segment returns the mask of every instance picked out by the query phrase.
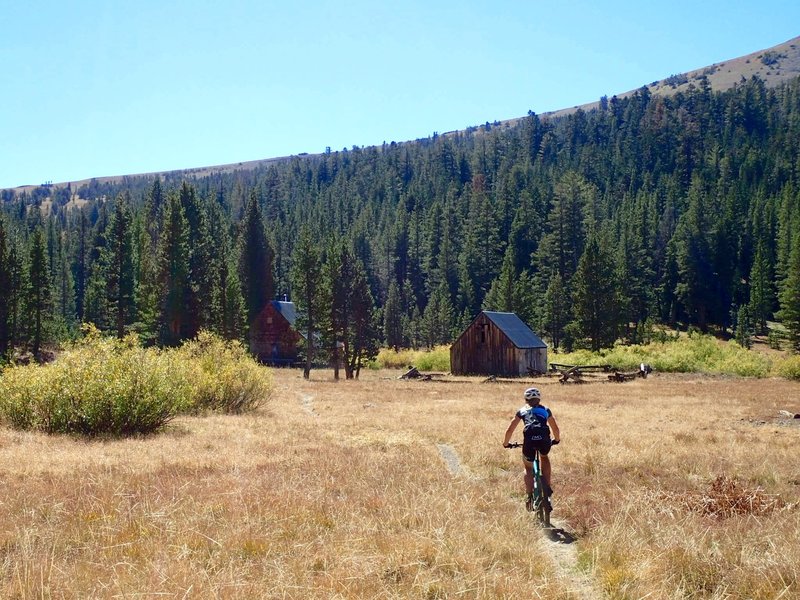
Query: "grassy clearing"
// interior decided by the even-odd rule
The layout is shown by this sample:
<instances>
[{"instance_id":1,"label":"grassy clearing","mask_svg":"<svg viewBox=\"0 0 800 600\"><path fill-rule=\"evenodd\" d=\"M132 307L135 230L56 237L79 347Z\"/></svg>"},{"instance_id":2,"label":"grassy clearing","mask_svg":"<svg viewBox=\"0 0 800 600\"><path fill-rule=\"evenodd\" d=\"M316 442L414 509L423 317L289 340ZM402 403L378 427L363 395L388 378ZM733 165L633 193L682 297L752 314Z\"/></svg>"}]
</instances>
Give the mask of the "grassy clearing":
<instances>
[{"instance_id":1,"label":"grassy clearing","mask_svg":"<svg viewBox=\"0 0 800 600\"><path fill-rule=\"evenodd\" d=\"M0 420L16 428L58 433L129 435L150 433L161 429L182 412L216 411L234 413L250 410L269 397L272 384L270 372L256 364L238 344L225 342L209 333L201 333L197 339L175 350L143 349L133 335L123 340L101 337L95 330L51 364L12 367L4 370L0 379Z\"/></svg>"},{"instance_id":2,"label":"grassy clearing","mask_svg":"<svg viewBox=\"0 0 800 600\"><path fill-rule=\"evenodd\" d=\"M570 574L553 568L548 544L523 510L520 456L501 447L502 435L529 382L482 384L480 378L447 379L443 382L397 381L397 372L365 371L361 381L333 382L330 371L315 371L307 382L297 370L275 370L275 392L270 403L243 415L180 416L158 437L93 441L0 429L0 480L5 491L0 510L3 555L0 597L131 597L145 593L183 598L580 598ZM795 459L800 427L774 419L779 409L800 412L796 382L656 374L627 384L560 385L548 377L534 380L559 421L564 442L553 451L556 516L578 537L579 565L610 598L784 598L800 596L800 476ZM437 449L441 443L453 448L464 469L454 477Z\"/></svg>"}]
</instances>

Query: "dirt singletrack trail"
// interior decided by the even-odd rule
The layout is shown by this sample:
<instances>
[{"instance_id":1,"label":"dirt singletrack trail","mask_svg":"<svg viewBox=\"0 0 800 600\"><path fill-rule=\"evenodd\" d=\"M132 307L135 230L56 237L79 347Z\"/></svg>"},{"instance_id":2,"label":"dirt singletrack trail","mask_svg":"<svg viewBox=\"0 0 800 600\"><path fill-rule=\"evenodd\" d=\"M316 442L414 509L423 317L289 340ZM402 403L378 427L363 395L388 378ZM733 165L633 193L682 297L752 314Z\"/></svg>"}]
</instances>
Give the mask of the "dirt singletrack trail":
<instances>
[{"instance_id":1,"label":"dirt singletrack trail","mask_svg":"<svg viewBox=\"0 0 800 600\"><path fill-rule=\"evenodd\" d=\"M576 543L577 539L565 528L566 524L556 519L551 519L552 528L543 530L543 539L542 544L551 558L557 573L562 580L570 582L570 590L578 600L601 600L606 597L593 580L590 575L582 571L579 566Z\"/></svg>"},{"instance_id":2,"label":"dirt singletrack trail","mask_svg":"<svg viewBox=\"0 0 800 600\"><path fill-rule=\"evenodd\" d=\"M301 392L300 393L303 410L310 415L315 417L319 416L314 407L314 396Z\"/></svg>"},{"instance_id":3,"label":"dirt singletrack trail","mask_svg":"<svg viewBox=\"0 0 800 600\"><path fill-rule=\"evenodd\" d=\"M459 456L454 448L448 444L438 443L437 448L449 471L454 476L462 476L467 474L466 468L463 466Z\"/></svg>"},{"instance_id":4,"label":"dirt singletrack trail","mask_svg":"<svg viewBox=\"0 0 800 600\"><path fill-rule=\"evenodd\" d=\"M582 571L579 566L577 545L577 538L567 530L566 523L556 519L551 521L553 527L541 530L542 534L540 543L541 547L550 558L558 578L568 584L571 597L577 600L603 600L606 596L597 586L589 574ZM439 443L437 448L450 473L454 476L464 476L467 471L455 449L451 445ZM532 527L539 528L535 521L535 517L531 514L530 523Z\"/></svg>"}]
</instances>

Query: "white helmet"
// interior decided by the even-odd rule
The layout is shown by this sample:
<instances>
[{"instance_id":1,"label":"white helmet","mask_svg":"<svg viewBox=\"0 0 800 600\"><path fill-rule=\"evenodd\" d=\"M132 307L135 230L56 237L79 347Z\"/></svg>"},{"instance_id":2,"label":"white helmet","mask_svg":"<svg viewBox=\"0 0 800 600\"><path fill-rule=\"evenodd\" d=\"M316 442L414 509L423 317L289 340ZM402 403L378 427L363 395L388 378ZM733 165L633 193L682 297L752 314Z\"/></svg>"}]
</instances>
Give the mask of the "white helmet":
<instances>
[{"instance_id":1,"label":"white helmet","mask_svg":"<svg viewBox=\"0 0 800 600\"><path fill-rule=\"evenodd\" d=\"M541 400L541 395L540 391L536 388L532 388L525 389L524 395L524 399L528 402L537 402Z\"/></svg>"}]
</instances>

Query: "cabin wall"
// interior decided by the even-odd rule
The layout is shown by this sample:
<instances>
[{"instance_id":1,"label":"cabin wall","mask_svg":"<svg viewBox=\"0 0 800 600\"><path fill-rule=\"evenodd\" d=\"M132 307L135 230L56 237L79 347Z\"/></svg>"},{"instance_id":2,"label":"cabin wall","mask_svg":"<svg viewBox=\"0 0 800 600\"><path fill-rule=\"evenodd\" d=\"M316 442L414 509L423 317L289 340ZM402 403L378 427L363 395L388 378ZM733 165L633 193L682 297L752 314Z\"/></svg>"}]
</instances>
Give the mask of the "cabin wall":
<instances>
[{"instance_id":1,"label":"cabin wall","mask_svg":"<svg viewBox=\"0 0 800 600\"><path fill-rule=\"evenodd\" d=\"M530 370L541 372L547 372L547 348L517 348L503 332L486 315L479 315L452 346L450 351L451 363L451 372L455 375L493 375L511 377L527 376Z\"/></svg>"},{"instance_id":2,"label":"cabin wall","mask_svg":"<svg viewBox=\"0 0 800 600\"><path fill-rule=\"evenodd\" d=\"M529 349L519 349L519 356L520 360L518 366L518 371L519 375L527 375L531 372L545 373L547 370L547 348L529 348Z\"/></svg>"},{"instance_id":3,"label":"cabin wall","mask_svg":"<svg viewBox=\"0 0 800 600\"><path fill-rule=\"evenodd\" d=\"M271 303L268 303L252 324L250 330L250 351L260 362L275 364L289 364L295 361L298 355L298 344L301 338L299 334Z\"/></svg>"},{"instance_id":4,"label":"cabin wall","mask_svg":"<svg viewBox=\"0 0 800 600\"><path fill-rule=\"evenodd\" d=\"M477 374L489 374L511 376L519 376L520 350L515 347L501 330L484 315L479 315L476 319L454 344L451 348L451 372L456 375Z\"/></svg>"}]
</instances>

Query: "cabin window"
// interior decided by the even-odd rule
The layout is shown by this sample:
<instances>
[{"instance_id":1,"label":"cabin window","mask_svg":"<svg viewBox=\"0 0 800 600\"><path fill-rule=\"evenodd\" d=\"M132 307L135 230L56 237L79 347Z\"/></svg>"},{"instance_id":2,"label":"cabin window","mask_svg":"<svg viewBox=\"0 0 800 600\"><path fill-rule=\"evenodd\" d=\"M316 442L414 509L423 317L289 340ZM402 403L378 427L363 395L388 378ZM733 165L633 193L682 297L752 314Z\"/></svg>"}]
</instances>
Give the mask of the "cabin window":
<instances>
[{"instance_id":1,"label":"cabin window","mask_svg":"<svg viewBox=\"0 0 800 600\"><path fill-rule=\"evenodd\" d=\"M271 317L267 317L266 319L266 323L268 324L272 324L273 322L273 318Z\"/></svg>"},{"instance_id":2,"label":"cabin window","mask_svg":"<svg viewBox=\"0 0 800 600\"><path fill-rule=\"evenodd\" d=\"M485 344L487 341L488 324L484 324L479 326L478 330L477 339L478 344Z\"/></svg>"}]
</instances>

